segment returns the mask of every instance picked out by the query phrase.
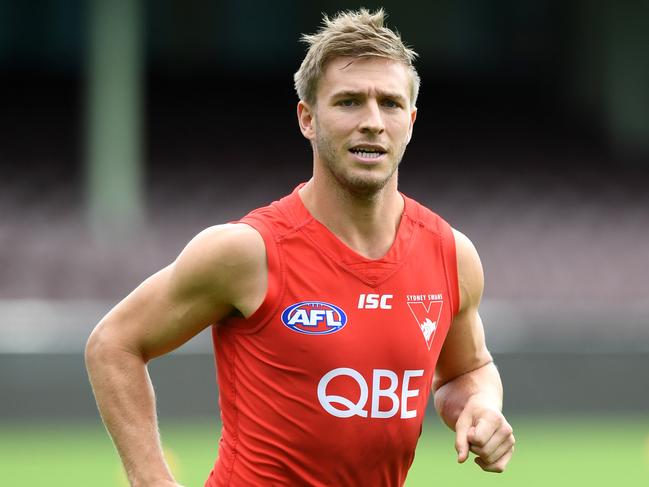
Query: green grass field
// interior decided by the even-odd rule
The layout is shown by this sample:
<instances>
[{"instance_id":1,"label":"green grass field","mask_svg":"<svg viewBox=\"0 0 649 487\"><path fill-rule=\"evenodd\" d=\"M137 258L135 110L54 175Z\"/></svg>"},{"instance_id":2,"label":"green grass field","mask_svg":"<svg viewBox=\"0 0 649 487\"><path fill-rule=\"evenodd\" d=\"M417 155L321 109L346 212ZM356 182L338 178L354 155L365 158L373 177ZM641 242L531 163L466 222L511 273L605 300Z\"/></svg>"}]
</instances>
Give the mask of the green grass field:
<instances>
[{"instance_id":1,"label":"green grass field","mask_svg":"<svg viewBox=\"0 0 649 487\"><path fill-rule=\"evenodd\" d=\"M459 466L455 461L452 433L439 425L435 418L428 418L407 483L408 487L449 485L458 486L514 486L525 487L544 486L633 487L649 486L649 417L626 417L616 420L610 417L568 418L549 418L511 418L517 437L517 451L508 471L500 475L482 472L472 461ZM100 424L60 424L38 423L10 424L0 422L0 486L67 486L118 487L127 485L115 452ZM219 428L214 422L193 420L182 424L171 420L162 420L163 441L178 479L187 487L202 486L214 460Z\"/></svg>"}]
</instances>

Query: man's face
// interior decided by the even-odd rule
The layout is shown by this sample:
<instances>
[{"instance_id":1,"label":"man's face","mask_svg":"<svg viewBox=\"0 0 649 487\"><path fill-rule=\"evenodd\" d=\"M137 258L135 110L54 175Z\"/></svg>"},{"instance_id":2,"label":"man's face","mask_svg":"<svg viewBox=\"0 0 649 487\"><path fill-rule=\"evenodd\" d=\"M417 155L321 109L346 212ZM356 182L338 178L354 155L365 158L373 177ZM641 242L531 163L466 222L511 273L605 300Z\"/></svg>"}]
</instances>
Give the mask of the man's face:
<instances>
[{"instance_id":1,"label":"man's face","mask_svg":"<svg viewBox=\"0 0 649 487\"><path fill-rule=\"evenodd\" d=\"M371 195L382 189L395 173L410 139L417 111L410 103L411 76L408 68L399 62L377 57L355 58L340 57L334 59L327 64L318 86L316 107L310 107L312 119L312 131L304 134L313 141L316 157L344 188L358 194Z\"/></svg>"}]
</instances>

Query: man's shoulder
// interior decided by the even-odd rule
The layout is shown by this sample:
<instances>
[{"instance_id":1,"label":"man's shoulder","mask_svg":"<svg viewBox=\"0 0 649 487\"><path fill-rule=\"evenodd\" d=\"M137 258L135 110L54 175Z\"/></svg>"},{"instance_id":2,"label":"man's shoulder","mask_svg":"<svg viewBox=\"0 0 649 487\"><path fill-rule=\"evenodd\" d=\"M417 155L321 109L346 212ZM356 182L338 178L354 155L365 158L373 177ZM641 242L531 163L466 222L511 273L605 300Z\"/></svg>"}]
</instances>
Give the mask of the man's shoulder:
<instances>
[{"instance_id":1,"label":"man's shoulder","mask_svg":"<svg viewBox=\"0 0 649 487\"><path fill-rule=\"evenodd\" d=\"M230 223L207 228L194 237L181 252L174 264L176 273L179 279L193 282L192 287L219 287L247 275L258 273L265 263L265 248L263 239L259 233L252 227L243 223Z\"/></svg>"},{"instance_id":2,"label":"man's shoulder","mask_svg":"<svg viewBox=\"0 0 649 487\"><path fill-rule=\"evenodd\" d=\"M263 255L264 244L259 232L248 224L237 222L208 227L195 236L188 244L181 254L181 256L189 254L190 257L202 260L204 264L212 261L216 263L225 257L231 264L253 257L261 252Z\"/></svg>"}]
</instances>

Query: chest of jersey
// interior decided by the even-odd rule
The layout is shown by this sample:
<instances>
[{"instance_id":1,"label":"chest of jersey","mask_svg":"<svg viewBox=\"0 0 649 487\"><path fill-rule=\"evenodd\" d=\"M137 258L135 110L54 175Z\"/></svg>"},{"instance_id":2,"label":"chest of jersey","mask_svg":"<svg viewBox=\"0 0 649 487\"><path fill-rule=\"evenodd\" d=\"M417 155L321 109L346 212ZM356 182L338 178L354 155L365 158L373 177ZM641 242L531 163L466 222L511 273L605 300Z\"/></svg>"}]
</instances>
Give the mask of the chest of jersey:
<instances>
[{"instance_id":1,"label":"chest of jersey","mask_svg":"<svg viewBox=\"0 0 649 487\"><path fill-rule=\"evenodd\" d=\"M334 260L317 247L292 251L292 241L282 243L285 259L285 292L281 305L262 335L276 343L274 359L280 360L294 368L303 368L313 374L312 381L318 384L319 401L329 413L385 416L386 411L407 417L416 406L425 407L435 363L451 321L451 307L446 296L446 282L439 256L431 252L422 259L415 246L402 262L384 263L379 270L374 263L353 266ZM336 396L349 399L333 405L325 399ZM382 390L377 402L384 403L382 410L371 400ZM368 398L365 407L359 407L365 394ZM352 403L359 406L353 411L348 407ZM414 233L412 239L425 238Z\"/></svg>"},{"instance_id":2,"label":"chest of jersey","mask_svg":"<svg viewBox=\"0 0 649 487\"><path fill-rule=\"evenodd\" d=\"M394 250L398 257L372 261L356 258L348 249L332 256L334 249L314 240L323 230L315 228L313 233L297 232L277 244L282 266L277 303L266 324L254 333L237 337L239 358L276 389L284 389L284 393L299 395L322 413L336 417L381 418L409 419L423 415L429 395L435 364L452 318L442 255L433 236L413 225L400 231L405 235Z\"/></svg>"}]
</instances>

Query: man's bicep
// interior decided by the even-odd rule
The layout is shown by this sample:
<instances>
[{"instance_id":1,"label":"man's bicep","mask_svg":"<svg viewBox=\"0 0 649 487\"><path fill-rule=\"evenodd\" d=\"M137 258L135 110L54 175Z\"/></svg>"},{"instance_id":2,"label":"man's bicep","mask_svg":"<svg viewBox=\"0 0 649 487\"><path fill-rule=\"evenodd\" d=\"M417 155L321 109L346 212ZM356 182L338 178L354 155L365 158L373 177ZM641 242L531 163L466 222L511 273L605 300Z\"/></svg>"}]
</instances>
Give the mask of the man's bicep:
<instances>
[{"instance_id":1,"label":"man's bicep","mask_svg":"<svg viewBox=\"0 0 649 487\"><path fill-rule=\"evenodd\" d=\"M486 346L482 321L476 308L469 308L457 314L451 326L436 366L433 388L435 390L444 384L463 374L479 368L493 360Z\"/></svg>"},{"instance_id":2,"label":"man's bicep","mask_svg":"<svg viewBox=\"0 0 649 487\"><path fill-rule=\"evenodd\" d=\"M176 262L147 279L107 314L100 324L113 342L128 350L141 356L148 360L168 352L178 347L200 332L211 323L210 316L218 316L220 307L227 314L227 306L218 306L216 300L208 307L200 295L187 294L179 288L174 276Z\"/></svg>"},{"instance_id":3,"label":"man's bicep","mask_svg":"<svg viewBox=\"0 0 649 487\"><path fill-rule=\"evenodd\" d=\"M230 228L209 230L193 239L175 261L146 280L109 312L99 325L95 333L103 335L103 341L140 355L147 360L168 352L180 346L211 324L216 322L232 312L233 294L230 289L237 281L232 275L237 269L236 263L237 257L232 255L232 249L241 247L237 234Z\"/></svg>"}]
</instances>

